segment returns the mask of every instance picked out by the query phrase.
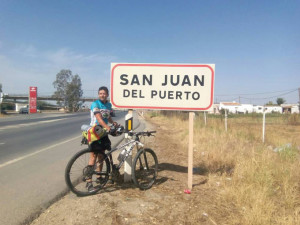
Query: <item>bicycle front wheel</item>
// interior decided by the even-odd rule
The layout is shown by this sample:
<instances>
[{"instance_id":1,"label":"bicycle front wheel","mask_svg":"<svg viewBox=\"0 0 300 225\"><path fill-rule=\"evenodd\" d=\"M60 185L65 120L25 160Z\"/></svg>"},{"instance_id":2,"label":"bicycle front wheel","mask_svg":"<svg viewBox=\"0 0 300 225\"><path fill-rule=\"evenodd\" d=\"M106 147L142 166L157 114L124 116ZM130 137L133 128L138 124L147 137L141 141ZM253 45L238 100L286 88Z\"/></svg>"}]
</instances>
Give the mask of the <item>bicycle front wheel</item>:
<instances>
[{"instance_id":1,"label":"bicycle front wheel","mask_svg":"<svg viewBox=\"0 0 300 225\"><path fill-rule=\"evenodd\" d=\"M85 196L94 194L98 192L107 182L109 178L110 168L110 163L108 157L103 153L95 153L96 160L93 166L89 166L89 162L90 158L92 152L88 149L83 149L85 150L80 151L73 156L67 165L65 172L65 180L67 185L73 193L79 196ZM87 182L92 182L92 188L88 188Z\"/></svg>"},{"instance_id":2,"label":"bicycle front wheel","mask_svg":"<svg viewBox=\"0 0 300 225\"><path fill-rule=\"evenodd\" d=\"M155 181L158 173L158 162L157 157L153 150L148 148L144 149L139 150L135 157L133 162L132 173L132 179L136 186L140 188L141 190L145 190L151 188Z\"/></svg>"}]
</instances>

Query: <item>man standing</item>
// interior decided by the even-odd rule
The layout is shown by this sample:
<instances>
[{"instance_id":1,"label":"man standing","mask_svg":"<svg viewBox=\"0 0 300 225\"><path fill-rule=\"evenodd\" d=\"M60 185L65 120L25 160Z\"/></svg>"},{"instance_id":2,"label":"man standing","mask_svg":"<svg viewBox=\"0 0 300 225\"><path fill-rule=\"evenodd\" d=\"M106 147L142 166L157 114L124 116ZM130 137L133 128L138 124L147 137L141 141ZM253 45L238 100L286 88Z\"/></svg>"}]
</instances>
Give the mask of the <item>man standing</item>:
<instances>
[{"instance_id":1,"label":"man standing","mask_svg":"<svg viewBox=\"0 0 300 225\"><path fill-rule=\"evenodd\" d=\"M98 91L98 95L99 99L93 102L91 106L91 121L90 125L92 126L96 124L96 125L100 125L101 127L106 129L108 133L110 130L110 126L109 128L108 123L110 123L116 126L118 124L117 123L113 121L110 115L110 110L111 112L112 107L111 103L107 101L109 94L107 87L103 86L101 87L100 87ZM95 152L105 152L105 150L110 150L111 148L111 142L108 137L108 135L106 135L97 141L94 141L90 146L92 150L89 161L89 170L93 170L96 159ZM93 186L91 176L87 181L86 186L88 190L89 191L93 191ZM98 159L100 163L103 159L102 154L98 154ZM98 177L96 182L101 184L101 177ZM97 170L101 171L102 169L102 165L101 163L98 169L97 167Z\"/></svg>"}]
</instances>

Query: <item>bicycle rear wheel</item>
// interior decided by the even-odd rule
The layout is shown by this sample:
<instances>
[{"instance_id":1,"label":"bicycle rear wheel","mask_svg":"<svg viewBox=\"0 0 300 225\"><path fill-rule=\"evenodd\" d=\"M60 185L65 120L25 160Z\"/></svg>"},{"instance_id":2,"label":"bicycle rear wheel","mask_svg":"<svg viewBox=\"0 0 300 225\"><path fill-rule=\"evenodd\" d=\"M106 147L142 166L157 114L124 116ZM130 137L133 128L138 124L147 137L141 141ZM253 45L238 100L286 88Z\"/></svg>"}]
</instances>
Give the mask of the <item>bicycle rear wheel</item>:
<instances>
[{"instance_id":1,"label":"bicycle rear wheel","mask_svg":"<svg viewBox=\"0 0 300 225\"><path fill-rule=\"evenodd\" d=\"M144 149L139 150L135 157L133 162L132 173L132 179L136 186L140 188L141 190L145 190L151 188L155 181L158 173L158 162L157 157L153 150L148 148Z\"/></svg>"},{"instance_id":2,"label":"bicycle rear wheel","mask_svg":"<svg viewBox=\"0 0 300 225\"><path fill-rule=\"evenodd\" d=\"M88 166L89 161L91 152L90 149L85 149L80 151L73 156L67 165L65 172L65 180L67 185L73 193L79 196L85 196L94 194L98 192L107 182L109 178L110 168L110 163L108 157L103 153L96 153L96 161L94 166ZM93 186L92 190L88 190L86 186L88 181L92 181ZM101 158L101 160L98 159Z\"/></svg>"}]
</instances>

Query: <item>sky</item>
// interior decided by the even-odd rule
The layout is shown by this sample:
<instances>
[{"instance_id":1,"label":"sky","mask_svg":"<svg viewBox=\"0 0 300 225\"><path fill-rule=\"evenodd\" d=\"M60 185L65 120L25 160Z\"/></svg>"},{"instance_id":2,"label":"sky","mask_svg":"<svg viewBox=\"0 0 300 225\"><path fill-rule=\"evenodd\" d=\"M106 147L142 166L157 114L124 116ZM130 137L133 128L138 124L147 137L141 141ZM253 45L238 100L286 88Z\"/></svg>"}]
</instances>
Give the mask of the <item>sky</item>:
<instances>
[{"instance_id":1,"label":"sky","mask_svg":"<svg viewBox=\"0 0 300 225\"><path fill-rule=\"evenodd\" d=\"M243 103L264 104L270 101L276 102L277 97L284 98L288 104L299 102L300 73L300 0L254 0L248 1L224 0L196 1L144 0L76 1L55 0L51 1L41 0L0 0L0 81L4 93L13 94L27 94L30 86L38 86L38 96L52 95L55 90L53 83L61 69L68 69L81 77L83 93L84 97L95 97L99 86L110 86L111 62L128 63L152 63L215 64L214 102L227 101L234 101Z\"/></svg>"}]
</instances>

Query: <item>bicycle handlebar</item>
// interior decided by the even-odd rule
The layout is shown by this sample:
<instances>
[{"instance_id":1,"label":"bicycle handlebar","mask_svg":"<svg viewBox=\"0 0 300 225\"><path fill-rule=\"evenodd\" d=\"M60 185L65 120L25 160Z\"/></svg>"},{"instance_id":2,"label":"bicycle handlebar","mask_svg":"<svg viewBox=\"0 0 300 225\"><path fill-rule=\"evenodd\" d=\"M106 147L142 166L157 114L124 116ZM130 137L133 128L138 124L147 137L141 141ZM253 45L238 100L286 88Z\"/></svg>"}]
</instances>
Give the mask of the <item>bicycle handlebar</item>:
<instances>
[{"instance_id":1,"label":"bicycle handlebar","mask_svg":"<svg viewBox=\"0 0 300 225\"><path fill-rule=\"evenodd\" d=\"M137 132L129 131L128 134L130 136L137 136L135 137L144 136L155 136L152 134L157 132L155 131L147 131ZM127 133L126 132L124 129L124 127L118 124L117 126L112 125L110 126L111 128L110 133L111 135L115 133L119 134L119 135L123 133Z\"/></svg>"}]
</instances>

